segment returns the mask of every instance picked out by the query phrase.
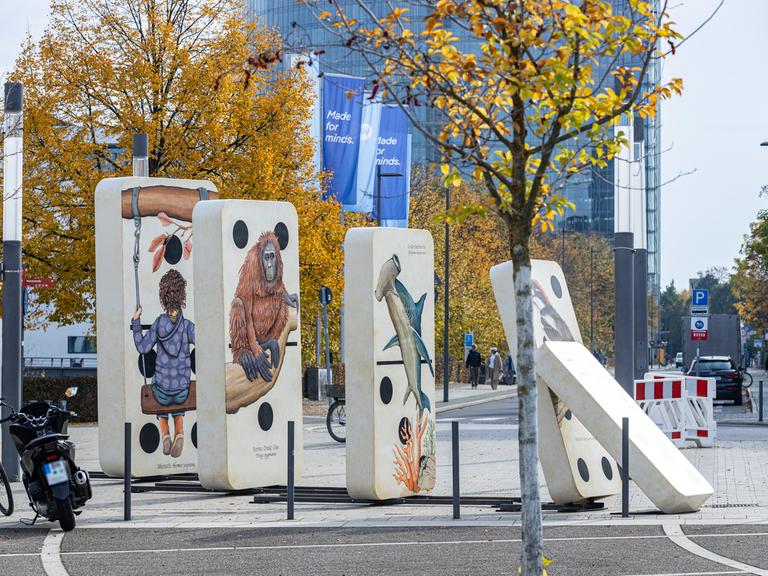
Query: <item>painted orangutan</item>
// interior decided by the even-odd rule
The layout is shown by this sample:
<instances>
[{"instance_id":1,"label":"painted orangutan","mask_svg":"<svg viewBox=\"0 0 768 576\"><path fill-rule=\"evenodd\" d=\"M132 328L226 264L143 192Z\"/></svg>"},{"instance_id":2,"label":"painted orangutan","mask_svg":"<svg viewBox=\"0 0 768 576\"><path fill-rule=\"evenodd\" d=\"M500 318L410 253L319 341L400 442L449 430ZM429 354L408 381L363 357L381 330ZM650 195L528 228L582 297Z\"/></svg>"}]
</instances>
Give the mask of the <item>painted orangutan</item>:
<instances>
[{"instance_id":1,"label":"painted orangutan","mask_svg":"<svg viewBox=\"0 0 768 576\"><path fill-rule=\"evenodd\" d=\"M237 289L231 306L230 319L230 337L234 362L242 366L248 380L252 381L260 377L267 382L272 380L272 368L278 366L281 352L278 345L278 338L286 324L288 317L288 307L298 308L298 295L288 294L282 281L283 265L277 236L269 230L260 236L258 242L251 247L240 270Z\"/></svg>"}]
</instances>

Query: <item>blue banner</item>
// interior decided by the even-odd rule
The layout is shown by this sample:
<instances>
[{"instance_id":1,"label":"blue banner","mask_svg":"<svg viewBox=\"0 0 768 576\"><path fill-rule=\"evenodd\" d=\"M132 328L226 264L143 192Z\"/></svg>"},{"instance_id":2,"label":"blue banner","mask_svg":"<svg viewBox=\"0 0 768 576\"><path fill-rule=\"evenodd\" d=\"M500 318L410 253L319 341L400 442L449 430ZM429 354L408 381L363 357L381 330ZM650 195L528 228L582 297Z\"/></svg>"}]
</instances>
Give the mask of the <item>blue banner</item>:
<instances>
[{"instance_id":1,"label":"blue banner","mask_svg":"<svg viewBox=\"0 0 768 576\"><path fill-rule=\"evenodd\" d=\"M376 182L372 214L374 219L379 219L378 210L381 209L381 221L405 221L407 227L410 174L409 156L408 119L404 111L398 106L387 106L382 108L376 155Z\"/></svg>"},{"instance_id":2,"label":"blue banner","mask_svg":"<svg viewBox=\"0 0 768 576\"><path fill-rule=\"evenodd\" d=\"M364 82L362 78L347 77L325 74L323 81L323 168L332 173L327 195L333 197L344 204L355 204L357 193L356 181L358 161Z\"/></svg>"},{"instance_id":3,"label":"blue banner","mask_svg":"<svg viewBox=\"0 0 768 576\"><path fill-rule=\"evenodd\" d=\"M344 205L344 210L350 212L372 212L375 181L375 164L382 106L380 97L370 99L370 93L366 91L363 103L359 150L356 180L356 199L355 203Z\"/></svg>"}]
</instances>

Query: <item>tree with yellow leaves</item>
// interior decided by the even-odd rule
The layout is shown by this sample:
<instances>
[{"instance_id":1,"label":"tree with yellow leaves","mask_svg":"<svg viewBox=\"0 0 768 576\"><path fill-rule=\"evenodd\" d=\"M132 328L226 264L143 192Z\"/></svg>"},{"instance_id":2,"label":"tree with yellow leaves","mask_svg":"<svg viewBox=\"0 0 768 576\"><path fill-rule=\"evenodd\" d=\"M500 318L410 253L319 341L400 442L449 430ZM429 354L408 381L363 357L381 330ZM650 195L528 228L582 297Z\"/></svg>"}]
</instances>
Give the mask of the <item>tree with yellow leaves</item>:
<instances>
[{"instance_id":1,"label":"tree with yellow leaves","mask_svg":"<svg viewBox=\"0 0 768 576\"><path fill-rule=\"evenodd\" d=\"M664 57L659 44L670 45L679 37L669 21L664 0L658 10L646 0L627 0L617 11L607 0L413 0L407 3L356 0L343 3L300 0L345 48L365 63L384 97L401 106L416 129L443 154L442 170L447 185L458 185L468 172L481 182L504 226L514 266L517 317L519 326L517 352L520 411L519 439L522 507L522 573L526 576L542 574L542 538L536 417L537 391L534 365L530 268L530 239L535 228L551 229L553 218L569 206L557 189L558 181L595 166L604 166L627 141L626 135L614 129L622 115L652 116L659 102L682 89L679 79L664 85L648 85L647 74L655 59ZM436 131L415 109L427 105L441 125Z\"/></svg>"},{"instance_id":2,"label":"tree with yellow leaves","mask_svg":"<svg viewBox=\"0 0 768 576\"><path fill-rule=\"evenodd\" d=\"M460 363L464 361L463 336L464 332L473 332L479 349L485 354L493 346L502 346L505 340L503 329L498 314L489 275L490 268L505 258L508 253L508 246L500 219L485 217L479 214L468 214L450 228L451 264L449 338L450 356ZM435 271L443 271L445 263L445 252L441 212L444 202L444 192L440 179L426 175L413 177L409 227L430 230L435 244ZM464 183L453 192L454 201L460 205L479 205L483 199L477 185ZM435 331L442 335L444 318L442 309L435 307ZM438 297L445 288L442 278L437 291ZM438 353L437 357L439 362L442 355Z\"/></svg>"},{"instance_id":3,"label":"tree with yellow leaves","mask_svg":"<svg viewBox=\"0 0 768 576\"><path fill-rule=\"evenodd\" d=\"M299 70L280 70L280 39L273 33L246 21L240 0L52 0L50 24L38 43L27 42L10 78L25 86L24 254L30 275L52 277L57 281L54 289L38 292L36 302L56 322L76 322L90 319L94 306L94 189L101 178L131 174L130 139L133 133L148 133L150 176L211 179L224 197L291 201L299 214L302 292L310 296L301 301L305 343L314 343L314 318L319 305L314 295L323 283L340 293L343 231L339 223L340 205L322 200L313 171L313 144L306 129L312 103L309 87Z\"/></svg>"}]
</instances>

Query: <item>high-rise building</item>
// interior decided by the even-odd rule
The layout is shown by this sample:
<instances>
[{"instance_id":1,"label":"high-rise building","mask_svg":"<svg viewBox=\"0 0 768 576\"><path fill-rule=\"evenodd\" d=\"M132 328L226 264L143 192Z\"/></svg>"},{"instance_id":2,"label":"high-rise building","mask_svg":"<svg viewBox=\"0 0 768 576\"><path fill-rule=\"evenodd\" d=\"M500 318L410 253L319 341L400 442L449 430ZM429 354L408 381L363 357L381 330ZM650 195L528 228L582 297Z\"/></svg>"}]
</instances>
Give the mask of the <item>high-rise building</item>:
<instances>
[{"instance_id":1,"label":"high-rise building","mask_svg":"<svg viewBox=\"0 0 768 576\"><path fill-rule=\"evenodd\" d=\"M660 292L660 121L658 116L638 124L629 119L624 122L632 127L628 136L632 150L630 157L636 169L642 171L642 177L630 183L618 182L622 159L611 160L605 168L593 169L570 179L561 190L575 206L575 210L570 212L556 224L560 230L585 232L594 231L612 237L615 229L615 209L616 195L637 186L644 187L646 217L645 222L648 263L649 289L657 298ZM366 76L371 72L360 56L341 45L338 38L314 17L306 7L295 0L246 0L249 18L260 19L266 26L278 29L285 38L289 48L302 46L321 50L321 68L324 72ZM413 136L412 158L414 163L430 163L438 160L439 156L422 134L415 132ZM647 89L660 82L660 60L655 58L644 81ZM351 18L365 18L358 3L353 0L336 0ZM386 13L389 3L385 0L368 0L367 5L377 12ZM417 110L417 114L429 124L434 122L437 133L437 120L426 106ZM409 4L411 22L419 22L424 15L418 4ZM628 10L628 0L612 0L615 10L619 12ZM462 32L457 26L452 31L460 37ZM650 0L658 10L659 0ZM623 65L632 66L630 58Z\"/></svg>"}]
</instances>

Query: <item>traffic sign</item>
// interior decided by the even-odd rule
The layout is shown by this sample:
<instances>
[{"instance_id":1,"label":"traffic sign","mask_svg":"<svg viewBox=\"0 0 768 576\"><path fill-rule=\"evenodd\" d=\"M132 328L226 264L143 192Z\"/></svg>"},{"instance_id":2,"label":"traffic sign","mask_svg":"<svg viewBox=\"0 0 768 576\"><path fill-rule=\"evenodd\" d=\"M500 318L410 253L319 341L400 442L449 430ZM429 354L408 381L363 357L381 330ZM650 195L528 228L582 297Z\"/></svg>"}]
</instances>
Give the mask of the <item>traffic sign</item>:
<instances>
[{"instance_id":1,"label":"traffic sign","mask_svg":"<svg viewBox=\"0 0 768 576\"><path fill-rule=\"evenodd\" d=\"M691 315L709 315L708 290L704 289L692 289L691 308Z\"/></svg>"},{"instance_id":2,"label":"traffic sign","mask_svg":"<svg viewBox=\"0 0 768 576\"><path fill-rule=\"evenodd\" d=\"M708 290L704 289L694 289L692 292L692 305L698 307L708 306Z\"/></svg>"},{"instance_id":3,"label":"traffic sign","mask_svg":"<svg viewBox=\"0 0 768 576\"><path fill-rule=\"evenodd\" d=\"M691 317L691 340L698 340L703 341L707 340L708 336L708 317Z\"/></svg>"},{"instance_id":4,"label":"traffic sign","mask_svg":"<svg viewBox=\"0 0 768 576\"><path fill-rule=\"evenodd\" d=\"M319 291L318 295L320 303L325 305L329 304L332 300L332 294L331 289L325 286L322 286Z\"/></svg>"},{"instance_id":5,"label":"traffic sign","mask_svg":"<svg viewBox=\"0 0 768 576\"><path fill-rule=\"evenodd\" d=\"M24 287L29 288L52 288L55 283L54 279L50 278L41 278L25 277L23 283Z\"/></svg>"},{"instance_id":6,"label":"traffic sign","mask_svg":"<svg viewBox=\"0 0 768 576\"><path fill-rule=\"evenodd\" d=\"M470 347L473 345L474 341L474 337L472 332L468 332L464 334L464 346L466 347Z\"/></svg>"}]
</instances>

